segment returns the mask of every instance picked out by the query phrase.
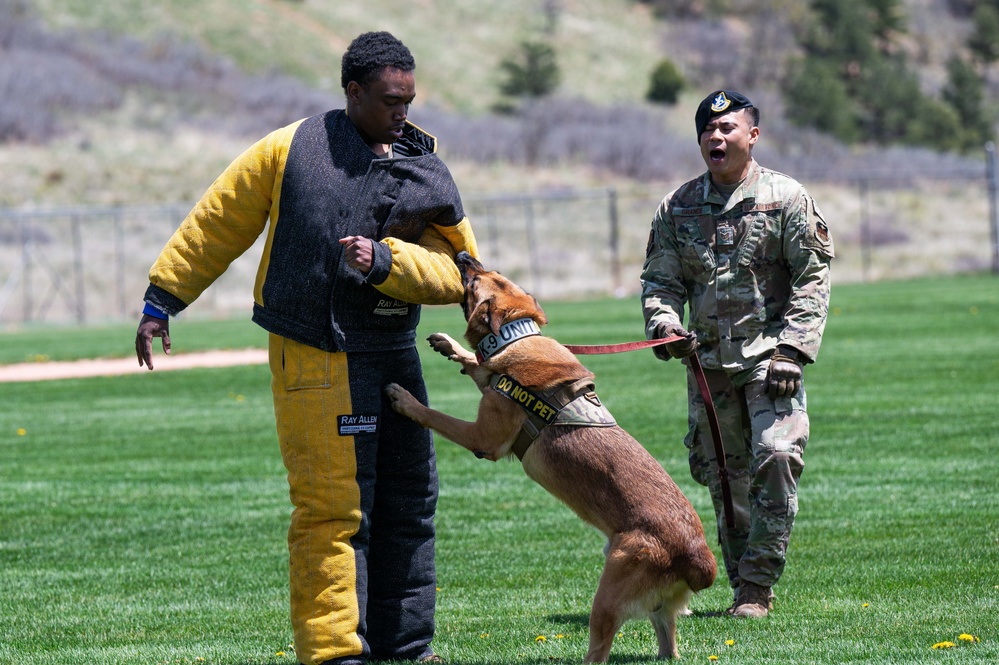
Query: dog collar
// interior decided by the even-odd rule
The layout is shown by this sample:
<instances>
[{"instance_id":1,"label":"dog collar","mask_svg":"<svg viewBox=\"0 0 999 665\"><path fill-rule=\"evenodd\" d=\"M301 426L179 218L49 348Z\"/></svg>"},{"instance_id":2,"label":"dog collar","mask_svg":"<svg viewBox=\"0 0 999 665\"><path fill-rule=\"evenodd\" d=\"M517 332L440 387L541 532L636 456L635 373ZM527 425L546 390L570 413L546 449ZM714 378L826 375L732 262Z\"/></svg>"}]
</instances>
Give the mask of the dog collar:
<instances>
[{"instance_id":1,"label":"dog collar","mask_svg":"<svg viewBox=\"0 0 999 665\"><path fill-rule=\"evenodd\" d=\"M506 323L500 329L499 334L489 334L480 341L477 347L479 362L483 362L511 343L520 339L541 334L540 329L533 319L525 318Z\"/></svg>"}]
</instances>

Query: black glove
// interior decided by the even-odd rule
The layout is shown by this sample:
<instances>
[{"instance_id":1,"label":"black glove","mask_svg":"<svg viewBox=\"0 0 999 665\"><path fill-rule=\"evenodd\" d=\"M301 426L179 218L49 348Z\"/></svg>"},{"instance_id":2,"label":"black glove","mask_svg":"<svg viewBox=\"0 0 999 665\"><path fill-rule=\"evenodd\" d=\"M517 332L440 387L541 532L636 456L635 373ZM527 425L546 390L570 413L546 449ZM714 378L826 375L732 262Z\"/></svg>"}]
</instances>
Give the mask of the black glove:
<instances>
[{"instance_id":1,"label":"black glove","mask_svg":"<svg viewBox=\"0 0 999 665\"><path fill-rule=\"evenodd\" d=\"M797 350L784 346L779 346L772 355L767 376L768 391L770 399L776 399L780 397L788 397L797 393L801 389L803 372L802 365L798 360L799 354Z\"/></svg>"},{"instance_id":2,"label":"black glove","mask_svg":"<svg viewBox=\"0 0 999 665\"><path fill-rule=\"evenodd\" d=\"M680 358L687 357L693 354L697 347L696 335L686 330L679 324L660 324L656 329L656 338L661 339L674 336L680 336L684 339L653 347L653 351L657 358L666 361L672 358Z\"/></svg>"}]
</instances>

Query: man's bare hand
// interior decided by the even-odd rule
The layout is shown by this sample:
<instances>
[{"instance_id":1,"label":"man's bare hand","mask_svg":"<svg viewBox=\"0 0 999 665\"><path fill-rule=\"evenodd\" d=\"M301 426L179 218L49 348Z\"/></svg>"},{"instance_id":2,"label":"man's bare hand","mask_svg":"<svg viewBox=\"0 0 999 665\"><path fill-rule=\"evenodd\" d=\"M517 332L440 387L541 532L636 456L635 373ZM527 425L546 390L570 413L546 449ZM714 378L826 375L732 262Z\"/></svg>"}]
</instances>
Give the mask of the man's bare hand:
<instances>
[{"instance_id":1,"label":"man's bare hand","mask_svg":"<svg viewBox=\"0 0 999 665\"><path fill-rule=\"evenodd\" d=\"M156 337L162 338L162 347L165 354L169 355L171 351L171 343L169 333L169 320L143 315L140 320L136 335L135 344L136 353L140 367L144 365L150 370L154 370L152 359L152 340Z\"/></svg>"},{"instance_id":2,"label":"man's bare hand","mask_svg":"<svg viewBox=\"0 0 999 665\"><path fill-rule=\"evenodd\" d=\"M362 236L349 236L339 240L340 244L344 246L344 257L350 267L354 268L367 275L373 266L374 257L373 240Z\"/></svg>"}]
</instances>

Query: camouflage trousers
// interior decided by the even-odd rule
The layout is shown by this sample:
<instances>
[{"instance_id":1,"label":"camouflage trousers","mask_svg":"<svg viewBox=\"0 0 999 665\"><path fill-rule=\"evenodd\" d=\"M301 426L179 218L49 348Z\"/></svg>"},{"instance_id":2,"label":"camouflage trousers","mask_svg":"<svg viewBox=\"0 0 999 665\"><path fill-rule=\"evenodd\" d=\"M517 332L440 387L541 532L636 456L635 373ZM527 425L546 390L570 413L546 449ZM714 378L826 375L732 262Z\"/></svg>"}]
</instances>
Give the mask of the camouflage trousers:
<instances>
[{"instance_id":1,"label":"camouflage trousers","mask_svg":"<svg viewBox=\"0 0 999 665\"><path fill-rule=\"evenodd\" d=\"M723 441L735 516L734 529L726 526L715 450L702 398L693 374L688 368L689 431L686 440L692 478L709 488L716 515L719 540L729 581L734 589L743 580L771 588L778 580L784 568L786 551L797 508L797 486L803 467L803 454L809 433L804 387L793 397L770 399L765 381L769 364L769 359L744 372L731 376L724 371L704 370L718 417Z\"/></svg>"}]
</instances>

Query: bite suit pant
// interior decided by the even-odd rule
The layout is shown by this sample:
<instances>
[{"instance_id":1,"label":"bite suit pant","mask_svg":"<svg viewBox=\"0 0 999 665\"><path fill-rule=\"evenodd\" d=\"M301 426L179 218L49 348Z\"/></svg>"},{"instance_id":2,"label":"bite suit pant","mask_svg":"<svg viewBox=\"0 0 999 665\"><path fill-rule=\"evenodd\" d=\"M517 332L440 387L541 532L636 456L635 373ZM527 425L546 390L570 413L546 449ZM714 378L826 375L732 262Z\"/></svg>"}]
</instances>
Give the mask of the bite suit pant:
<instances>
[{"instance_id":1,"label":"bite suit pant","mask_svg":"<svg viewBox=\"0 0 999 665\"><path fill-rule=\"evenodd\" d=\"M439 487L431 432L393 411L383 397L382 386L395 381L426 403L426 391L416 348L381 353L328 353L273 334L268 343L278 437L288 476L293 513L288 534L291 614L296 655L306 665L330 662L351 665L386 659L417 659L431 653L436 585L434 562L434 517Z\"/></svg>"}]
</instances>

